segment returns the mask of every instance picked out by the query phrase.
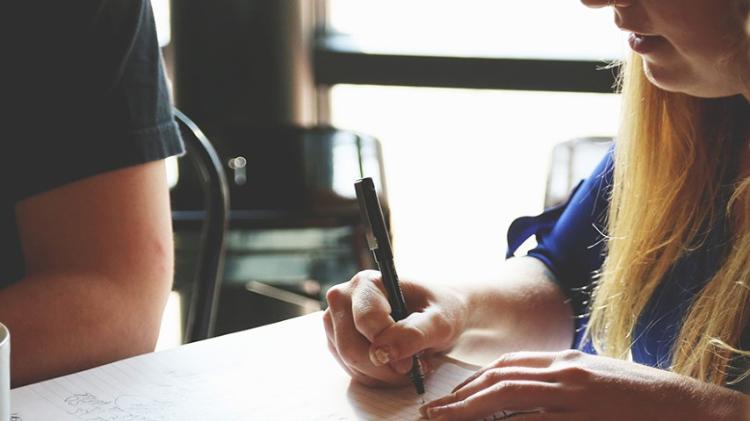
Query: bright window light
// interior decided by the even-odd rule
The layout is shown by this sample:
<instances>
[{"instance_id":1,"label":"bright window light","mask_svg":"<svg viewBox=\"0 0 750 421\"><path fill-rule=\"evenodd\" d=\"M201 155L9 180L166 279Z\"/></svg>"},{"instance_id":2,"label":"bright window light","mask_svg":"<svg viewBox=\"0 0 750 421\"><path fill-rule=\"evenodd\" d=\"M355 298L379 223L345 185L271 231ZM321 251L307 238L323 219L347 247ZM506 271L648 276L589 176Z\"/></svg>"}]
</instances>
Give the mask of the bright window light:
<instances>
[{"instance_id":1,"label":"bright window light","mask_svg":"<svg viewBox=\"0 0 750 421\"><path fill-rule=\"evenodd\" d=\"M169 0L153 0L151 2L155 20L159 45L163 47L167 46L171 40L171 21L170 23L171 15L170 11L171 1Z\"/></svg>"},{"instance_id":2,"label":"bright window light","mask_svg":"<svg viewBox=\"0 0 750 421\"><path fill-rule=\"evenodd\" d=\"M492 277L504 259L507 228L514 218L542 211L552 146L574 138L616 135L619 113L619 95L603 94L444 89L338 85L331 92L332 122L335 126L371 134L382 141L397 264L402 276L455 281ZM546 59L616 60L625 56L625 35L614 26L611 8L589 9L574 0L329 0L331 30L347 34L365 52L456 56Z\"/></svg>"},{"instance_id":3,"label":"bright window light","mask_svg":"<svg viewBox=\"0 0 750 421\"><path fill-rule=\"evenodd\" d=\"M329 0L331 23L334 30L351 35L359 47L368 52L407 53L432 55L510 57L564 59L616 59L623 58L626 46L624 34L614 26L611 8L589 9L574 0Z\"/></svg>"},{"instance_id":4,"label":"bright window light","mask_svg":"<svg viewBox=\"0 0 750 421\"><path fill-rule=\"evenodd\" d=\"M453 281L492 278L505 256L507 227L514 218L542 211L550 155L553 145L573 138L589 136L612 136L616 131L619 109L619 96L612 94L599 94L472 90L339 85L332 89L333 125L374 135L382 142L387 187L391 209L394 249L400 274L404 277Z\"/></svg>"}]
</instances>

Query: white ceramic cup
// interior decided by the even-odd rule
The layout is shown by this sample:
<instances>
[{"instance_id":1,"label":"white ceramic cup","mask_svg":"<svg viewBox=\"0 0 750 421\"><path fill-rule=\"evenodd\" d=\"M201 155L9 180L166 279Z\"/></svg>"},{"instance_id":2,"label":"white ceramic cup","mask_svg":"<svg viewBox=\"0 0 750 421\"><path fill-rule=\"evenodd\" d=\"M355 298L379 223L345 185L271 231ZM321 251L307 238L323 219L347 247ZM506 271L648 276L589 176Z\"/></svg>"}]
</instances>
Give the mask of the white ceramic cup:
<instances>
[{"instance_id":1,"label":"white ceramic cup","mask_svg":"<svg viewBox=\"0 0 750 421\"><path fill-rule=\"evenodd\" d=\"M0 421L10 421L10 344L10 331L0 322Z\"/></svg>"}]
</instances>

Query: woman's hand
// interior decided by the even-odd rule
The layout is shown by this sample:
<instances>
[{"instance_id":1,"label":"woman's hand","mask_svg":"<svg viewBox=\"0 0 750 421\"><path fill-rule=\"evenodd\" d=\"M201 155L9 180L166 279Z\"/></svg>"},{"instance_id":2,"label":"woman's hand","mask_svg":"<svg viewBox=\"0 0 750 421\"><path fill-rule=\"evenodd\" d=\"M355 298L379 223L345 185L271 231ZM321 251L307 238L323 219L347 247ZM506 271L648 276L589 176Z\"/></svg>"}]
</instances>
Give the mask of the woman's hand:
<instances>
[{"instance_id":1,"label":"woman's hand","mask_svg":"<svg viewBox=\"0 0 750 421\"><path fill-rule=\"evenodd\" d=\"M408 382L407 374L411 368L413 355L423 351L422 361L426 372L430 370L430 357L436 353L447 350L453 345L463 329L467 315L466 305L457 292L449 288L427 287L403 279L400 284L407 306L412 314L397 324L390 316L391 309L386 296L379 271L364 271L359 273L349 282L335 286L327 292L328 307L323 317L330 350L342 366L354 380L369 386L402 385Z\"/></svg>"},{"instance_id":2,"label":"woman's hand","mask_svg":"<svg viewBox=\"0 0 750 421\"><path fill-rule=\"evenodd\" d=\"M747 396L724 388L703 383L688 377L630 362L570 350L559 352L526 352L507 354L481 370L455 388L452 394L431 402L421 408L422 415L430 419L449 420L470 420L481 419L501 411L537 411L512 417L513 421L648 420L678 420L682 421L733 420L737 421L750 419L750 407Z\"/></svg>"}]
</instances>

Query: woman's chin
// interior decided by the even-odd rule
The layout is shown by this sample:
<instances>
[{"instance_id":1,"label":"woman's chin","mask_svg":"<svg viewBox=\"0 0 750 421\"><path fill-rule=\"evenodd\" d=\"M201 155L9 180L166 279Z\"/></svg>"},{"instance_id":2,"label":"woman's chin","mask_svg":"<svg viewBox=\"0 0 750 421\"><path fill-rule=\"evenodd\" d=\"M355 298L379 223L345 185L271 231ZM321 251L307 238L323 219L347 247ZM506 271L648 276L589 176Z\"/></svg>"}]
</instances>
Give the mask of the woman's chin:
<instances>
[{"instance_id":1,"label":"woman's chin","mask_svg":"<svg viewBox=\"0 0 750 421\"><path fill-rule=\"evenodd\" d=\"M664 91L682 93L692 96L702 98L716 98L733 96L741 94L750 99L750 92L739 87L729 83L724 84L714 83L705 83L698 77L693 77L686 66L667 66L645 60L643 62L644 72L648 80L654 85Z\"/></svg>"}]
</instances>

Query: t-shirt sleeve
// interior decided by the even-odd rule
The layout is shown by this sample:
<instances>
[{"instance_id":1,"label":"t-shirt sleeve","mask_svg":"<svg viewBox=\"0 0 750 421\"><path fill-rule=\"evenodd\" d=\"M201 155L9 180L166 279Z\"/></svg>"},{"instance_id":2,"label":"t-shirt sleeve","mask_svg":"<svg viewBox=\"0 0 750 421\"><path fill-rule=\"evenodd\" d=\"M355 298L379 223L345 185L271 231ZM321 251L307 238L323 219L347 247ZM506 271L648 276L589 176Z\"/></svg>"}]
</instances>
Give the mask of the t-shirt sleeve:
<instances>
[{"instance_id":1,"label":"t-shirt sleeve","mask_svg":"<svg viewBox=\"0 0 750 421\"><path fill-rule=\"evenodd\" d=\"M4 114L3 143L8 146L0 158L4 194L14 201L78 180L105 172L182 154L184 149L173 115L150 3L146 0L111 0L64 2L49 0L33 7L22 4L14 6L14 19L18 20L19 38L7 51L7 65L1 79L9 94L3 101L10 112Z\"/></svg>"},{"instance_id":2,"label":"t-shirt sleeve","mask_svg":"<svg viewBox=\"0 0 750 421\"><path fill-rule=\"evenodd\" d=\"M612 151L610 150L588 179L581 182L565 204L549 209L537 216L519 218L512 223L508 232L508 241L509 247L507 257L512 257L519 246L532 235L536 236L537 246L528 252L528 256L541 260L554 275L558 284L571 301L576 315L581 316L585 315L594 273L601 268L603 262L604 246L604 226L609 203L609 194L612 181L613 164Z\"/></svg>"}]
</instances>

